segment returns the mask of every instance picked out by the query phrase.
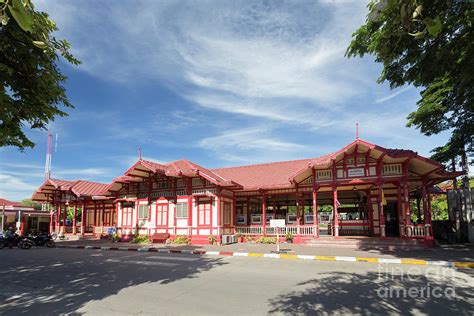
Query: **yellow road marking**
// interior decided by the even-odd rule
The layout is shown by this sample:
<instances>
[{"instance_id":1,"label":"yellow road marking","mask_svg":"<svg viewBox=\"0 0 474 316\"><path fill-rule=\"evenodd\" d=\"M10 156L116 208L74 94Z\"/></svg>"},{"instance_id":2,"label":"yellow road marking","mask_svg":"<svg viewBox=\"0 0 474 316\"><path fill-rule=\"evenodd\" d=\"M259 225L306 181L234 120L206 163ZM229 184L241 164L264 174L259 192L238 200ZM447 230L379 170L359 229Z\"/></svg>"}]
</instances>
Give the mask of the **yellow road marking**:
<instances>
[{"instance_id":1,"label":"yellow road marking","mask_svg":"<svg viewBox=\"0 0 474 316\"><path fill-rule=\"evenodd\" d=\"M334 261L337 259L333 256L316 256L316 260L332 261Z\"/></svg>"},{"instance_id":2,"label":"yellow road marking","mask_svg":"<svg viewBox=\"0 0 474 316\"><path fill-rule=\"evenodd\" d=\"M298 259L297 255L287 254L280 254L280 258L283 259L290 259L295 260L293 259Z\"/></svg>"},{"instance_id":3,"label":"yellow road marking","mask_svg":"<svg viewBox=\"0 0 474 316\"><path fill-rule=\"evenodd\" d=\"M423 260L411 259L401 259L401 263L404 264L422 265L426 265L428 264L427 261Z\"/></svg>"},{"instance_id":4,"label":"yellow road marking","mask_svg":"<svg viewBox=\"0 0 474 316\"><path fill-rule=\"evenodd\" d=\"M248 253L248 256L251 257L262 257L265 255L262 253Z\"/></svg>"},{"instance_id":5,"label":"yellow road marking","mask_svg":"<svg viewBox=\"0 0 474 316\"><path fill-rule=\"evenodd\" d=\"M378 258L370 258L360 257L356 257L356 260L361 262L365 262L378 263Z\"/></svg>"},{"instance_id":6,"label":"yellow road marking","mask_svg":"<svg viewBox=\"0 0 474 316\"><path fill-rule=\"evenodd\" d=\"M474 268L474 262L456 262L454 263L456 267L465 268Z\"/></svg>"}]
</instances>

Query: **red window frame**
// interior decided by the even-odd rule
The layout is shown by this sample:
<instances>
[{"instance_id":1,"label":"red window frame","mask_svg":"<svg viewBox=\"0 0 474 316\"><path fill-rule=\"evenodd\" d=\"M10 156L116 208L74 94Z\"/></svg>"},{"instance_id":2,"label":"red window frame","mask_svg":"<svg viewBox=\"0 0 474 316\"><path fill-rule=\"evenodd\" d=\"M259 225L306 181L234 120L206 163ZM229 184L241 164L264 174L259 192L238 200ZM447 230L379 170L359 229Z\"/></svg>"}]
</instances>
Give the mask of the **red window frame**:
<instances>
[{"instance_id":1,"label":"red window frame","mask_svg":"<svg viewBox=\"0 0 474 316\"><path fill-rule=\"evenodd\" d=\"M223 203L223 208L224 208L223 212L224 222L224 226L230 226L232 223L232 208L230 203Z\"/></svg>"},{"instance_id":2,"label":"red window frame","mask_svg":"<svg viewBox=\"0 0 474 316\"><path fill-rule=\"evenodd\" d=\"M212 206L211 202L202 202L198 204L198 226L211 226L212 222Z\"/></svg>"},{"instance_id":3,"label":"red window frame","mask_svg":"<svg viewBox=\"0 0 474 316\"><path fill-rule=\"evenodd\" d=\"M149 220L150 216L150 206L147 204L138 204L137 211L137 218L140 220ZM140 210L139 212L140 207L143 207L144 206L148 208L147 212L147 216L145 217L140 217Z\"/></svg>"},{"instance_id":4,"label":"red window frame","mask_svg":"<svg viewBox=\"0 0 474 316\"><path fill-rule=\"evenodd\" d=\"M167 204L157 204L156 207L155 225L159 227L169 226L168 225L168 217L169 205ZM159 221L160 218L160 223Z\"/></svg>"},{"instance_id":5,"label":"red window frame","mask_svg":"<svg viewBox=\"0 0 474 316\"><path fill-rule=\"evenodd\" d=\"M123 207L122 210L122 226L125 227L132 227L133 213L134 208L132 207Z\"/></svg>"}]
</instances>

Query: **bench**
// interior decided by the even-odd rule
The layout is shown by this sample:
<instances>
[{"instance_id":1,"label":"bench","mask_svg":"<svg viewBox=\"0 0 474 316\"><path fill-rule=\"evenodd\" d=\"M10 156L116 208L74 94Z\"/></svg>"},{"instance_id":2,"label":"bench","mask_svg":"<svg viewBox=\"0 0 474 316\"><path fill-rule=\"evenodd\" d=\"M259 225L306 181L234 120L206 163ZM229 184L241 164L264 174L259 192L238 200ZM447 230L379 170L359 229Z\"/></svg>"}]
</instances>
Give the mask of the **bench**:
<instances>
[{"instance_id":1,"label":"bench","mask_svg":"<svg viewBox=\"0 0 474 316\"><path fill-rule=\"evenodd\" d=\"M166 241L170 236L170 234L168 233L156 233L152 235L152 243L165 243Z\"/></svg>"}]
</instances>

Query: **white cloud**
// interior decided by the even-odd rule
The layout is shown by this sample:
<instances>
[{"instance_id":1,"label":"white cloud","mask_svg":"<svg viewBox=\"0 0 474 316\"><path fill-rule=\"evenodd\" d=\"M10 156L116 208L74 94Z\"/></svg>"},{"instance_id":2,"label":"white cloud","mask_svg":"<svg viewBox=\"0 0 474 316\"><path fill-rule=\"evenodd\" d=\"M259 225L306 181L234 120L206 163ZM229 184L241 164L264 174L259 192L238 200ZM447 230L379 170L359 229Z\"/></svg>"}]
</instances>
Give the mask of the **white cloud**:
<instances>
[{"instance_id":1,"label":"white cloud","mask_svg":"<svg viewBox=\"0 0 474 316\"><path fill-rule=\"evenodd\" d=\"M250 127L224 132L215 136L203 138L197 143L198 147L204 149L212 156L217 156L220 160L225 161L229 164L247 164L296 159L315 157L330 150L335 150L330 146L315 145L314 142L304 144L287 141L281 136L273 136L274 132L270 127Z\"/></svg>"},{"instance_id":2,"label":"white cloud","mask_svg":"<svg viewBox=\"0 0 474 316\"><path fill-rule=\"evenodd\" d=\"M386 141L387 146L410 148L426 153L442 138L431 138L429 142L416 131L405 127L406 116L415 106L415 99L411 98L399 103L396 97L410 89L406 87L380 98L381 91L386 94L387 86L374 83L381 66L368 59L348 59L343 56L352 34L365 20L366 3L362 1L332 1L306 2L302 5L291 2L238 2L226 1L180 2L136 1L133 6L118 5L114 2L91 2L85 5L76 1L38 1L37 7L46 9L57 22L61 31L59 35L72 41L73 51L84 63L76 69L114 84L131 86L154 83L170 88L178 95L194 104L194 117L178 109L166 117L161 114L145 115L143 124L137 125L119 118L109 120L104 128L109 136L106 140L132 140L164 148L191 147L196 143L189 139L177 141L167 135L175 136L202 121L209 125L205 138L200 134L193 135L198 147L213 151L221 160L241 163L267 159L272 160L299 158L311 144L302 144L301 135L310 138L314 136L328 144L327 150L336 142L332 139L349 136L348 141L352 140L355 122L360 122L361 136L376 141ZM246 126L272 126L272 128L244 128L239 125L243 120ZM300 135L285 135L284 129L299 131ZM152 116L155 121L152 125L145 120ZM209 119L209 113L220 117ZM155 109L160 109L158 101Z\"/></svg>"},{"instance_id":3,"label":"white cloud","mask_svg":"<svg viewBox=\"0 0 474 316\"><path fill-rule=\"evenodd\" d=\"M390 100L407 91L413 87L410 86L406 86L406 87L399 89L392 93L386 96L378 98L375 101L375 103L379 104Z\"/></svg>"},{"instance_id":4,"label":"white cloud","mask_svg":"<svg viewBox=\"0 0 474 316\"><path fill-rule=\"evenodd\" d=\"M20 201L23 199L30 198L32 194L37 187L37 186L31 184L21 180L19 177L6 174L0 173L0 183L3 183L0 187L0 197L10 200L16 201Z\"/></svg>"}]
</instances>

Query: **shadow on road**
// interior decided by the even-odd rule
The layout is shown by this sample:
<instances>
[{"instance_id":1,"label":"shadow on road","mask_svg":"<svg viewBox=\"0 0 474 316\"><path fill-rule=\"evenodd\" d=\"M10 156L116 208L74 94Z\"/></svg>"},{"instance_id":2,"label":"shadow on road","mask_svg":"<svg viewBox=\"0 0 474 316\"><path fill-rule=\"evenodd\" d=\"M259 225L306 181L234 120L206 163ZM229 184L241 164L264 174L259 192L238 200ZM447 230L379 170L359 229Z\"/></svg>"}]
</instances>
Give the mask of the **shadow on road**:
<instances>
[{"instance_id":1,"label":"shadow on road","mask_svg":"<svg viewBox=\"0 0 474 316\"><path fill-rule=\"evenodd\" d=\"M222 258L211 258L195 256L191 258L180 255L175 256L154 254L148 254L137 252L114 252L52 249L33 249L28 251L14 250L0 250L0 260L2 267L0 274L0 315L19 314L50 315L71 314L88 302L102 299L115 294L126 288L146 283L156 282L165 284L188 278L195 278L201 273L225 264Z\"/></svg>"},{"instance_id":2,"label":"shadow on road","mask_svg":"<svg viewBox=\"0 0 474 316\"><path fill-rule=\"evenodd\" d=\"M370 272L364 275L347 273L343 274L328 273L319 279L314 279L296 285L302 290L285 293L269 300L270 314L308 315L323 314L348 314L371 315L400 314L405 315L421 313L426 313L434 315L473 315L474 309L472 304L474 297L472 285L461 276L451 270L440 273L445 275L441 275L437 272L425 273L421 275L409 274L392 271L390 267L380 272Z\"/></svg>"}]
</instances>

